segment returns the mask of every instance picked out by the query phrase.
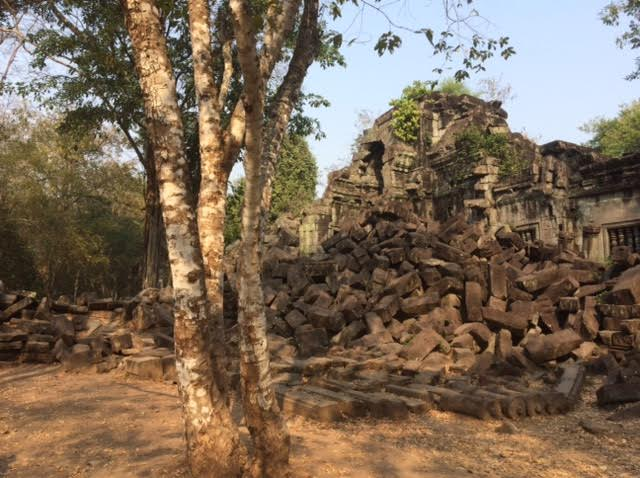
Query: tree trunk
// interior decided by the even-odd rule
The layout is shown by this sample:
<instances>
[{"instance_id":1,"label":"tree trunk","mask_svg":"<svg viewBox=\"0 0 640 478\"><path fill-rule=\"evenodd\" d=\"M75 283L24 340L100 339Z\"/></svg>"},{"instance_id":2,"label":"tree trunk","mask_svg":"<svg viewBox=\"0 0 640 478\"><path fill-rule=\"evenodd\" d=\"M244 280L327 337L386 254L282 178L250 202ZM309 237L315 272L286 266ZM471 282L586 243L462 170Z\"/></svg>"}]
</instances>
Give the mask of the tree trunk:
<instances>
[{"instance_id":1,"label":"tree trunk","mask_svg":"<svg viewBox=\"0 0 640 478\"><path fill-rule=\"evenodd\" d=\"M146 179L145 202L144 235L144 255L142 275L142 288L168 286L167 280L166 269L168 261L167 255L165 234L160 203L159 190L151 146L145 145L145 163Z\"/></svg>"},{"instance_id":2,"label":"tree trunk","mask_svg":"<svg viewBox=\"0 0 640 478\"><path fill-rule=\"evenodd\" d=\"M240 358L243 399L246 422L253 440L254 453L250 471L254 477L280 477L289 475L289 463L290 437L276 401L271 378L261 273L260 214L263 185L260 162L262 153L264 111L265 81L260 71L260 62L256 49L256 37L252 23L252 18L248 3L242 0L230 0L230 6L234 16L239 61L243 74L245 91L243 97L246 118L245 143L245 193L241 230L242 240L238 265L239 292Z\"/></svg>"},{"instance_id":3,"label":"tree trunk","mask_svg":"<svg viewBox=\"0 0 640 478\"><path fill-rule=\"evenodd\" d=\"M288 431L280 413L272 386L267 336L267 328L261 279L261 236L260 232L262 187L260 173L260 152L256 145L260 142L262 123L262 115L254 115L245 103L247 114L245 165L245 195L242 218L242 240L238 266L239 285L238 318L241 333L240 352L244 407L246 422L254 442L254 457L252 465L252 474L256 477L274 477L287 476L290 442ZM257 122L249 118L253 116L257 116Z\"/></svg>"},{"instance_id":4,"label":"tree trunk","mask_svg":"<svg viewBox=\"0 0 640 478\"><path fill-rule=\"evenodd\" d=\"M224 275L222 264L224 249L224 224L228 174L225 165L220 122L219 95L214 76L211 46L210 15L208 0L189 0L188 7L194 69L194 81L198 105L198 116L201 176L198 200L198 223L202 253L205 270L205 278L212 335L212 352L215 362L215 370L220 391L225 395L228 388L225 332L223 313L223 281Z\"/></svg>"},{"instance_id":5,"label":"tree trunk","mask_svg":"<svg viewBox=\"0 0 640 478\"><path fill-rule=\"evenodd\" d=\"M200 248L196 218L189 195L187 162L183 146L184 136L181 115L177 102L175 81L169 59L159 16L154 0L123 0L127 25L135 54L136 66L144 99L149 135L154 152L175 300L175 340L178 383L183 409L189 466L195 477L233 477L241 475L244 456L237 429L215 381L210 350L210 331L207 319L207 306L203 264Z\"/></svg>"},{"instance_id":6,"label":"tree trunk","mask_svg":"<svg viewBox=\"0 0 640 478\"><path fill-rule=\"evenodd\" d=\"M263 228L266 224L272 197L272 182L275 175L275 170L281 147L291 116L293 109L299 98L303 82L310 66L313 62L320 46L320 35L318 23L319 7L319 0L305 0L303 12L295 48L285 76L276 93L274 101L268 114L268 126L265 137L262 162L264 187L262 193L262 214Z\"/></svg>"}]
</instances>

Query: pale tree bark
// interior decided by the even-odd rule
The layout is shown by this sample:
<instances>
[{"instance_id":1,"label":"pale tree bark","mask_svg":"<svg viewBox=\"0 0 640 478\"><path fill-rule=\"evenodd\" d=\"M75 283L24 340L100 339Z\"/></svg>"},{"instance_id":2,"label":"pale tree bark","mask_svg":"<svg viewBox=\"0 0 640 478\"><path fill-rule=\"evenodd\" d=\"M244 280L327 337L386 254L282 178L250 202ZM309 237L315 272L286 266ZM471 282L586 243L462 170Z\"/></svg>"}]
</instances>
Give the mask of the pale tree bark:
<instances>
[{"instance_id":1,"label":"pale tree bark","mask_svg":"<svg viewBox=\"0 0 640 478\"><path fill-rule=\"evenodd\" d=\"M228 389L227 368L227 359L223 312L223 281L224 277L222 265L224 250L224 227L228 174L225 163L220 120L220 104L225 105L215 82L211 44L210 8L207 0L188 0L189 28L191 39L194 70L194 81L198 106L198 115L201 176L197 213L200 241L205 269L205 278L212 335L212 351L216 364L217 381L221 391L225 396Z\"/></svg>"},{"instance_id":2,"label":"pale tree bark","mask_svg":"<svg viewBox=\"0 0 640 478\"><path fill-rule=\"evenodd\" d=\"M199 241L196 217L191 204L188 182L189 175L183 144L183 126L177 101L175 80L169 60L159 16L154 0L122 0L128 29L132 40L149 129L149 135L154 151L174 292L176 367L185 423L188 461L193 475L199 477L232 477L241 475L244 456L235 425L212 374L213 366L210 351L210 333L207 317L207 305L203 265Z\"/></svg>"},{"instance_id":3,"label":"pale tree bark","mask_svg":"<svg viewBox=\"0 0 640 478\"><path fill-rule=\"evenodd\" d=\"M285 2L280 10L270 9L264 40L263 55L259 58L255 33L249 3L244 0L230 0L230 6L233 13L239 61L244 79L243 99L246 118L244 167L245 171L245 193L241 232L242 240L238 266L238 275L240 342L240 359L245 419L253 440L254 448L250 471L254 477L273 477L288 476L290 440L288 432L276 401L271 378L261 277L260 211L263 185L261 164L265 97L267 79L279 57L287 30L293 24L291 7L295 13L300 2Z\"/></svg>"}]
</instances>

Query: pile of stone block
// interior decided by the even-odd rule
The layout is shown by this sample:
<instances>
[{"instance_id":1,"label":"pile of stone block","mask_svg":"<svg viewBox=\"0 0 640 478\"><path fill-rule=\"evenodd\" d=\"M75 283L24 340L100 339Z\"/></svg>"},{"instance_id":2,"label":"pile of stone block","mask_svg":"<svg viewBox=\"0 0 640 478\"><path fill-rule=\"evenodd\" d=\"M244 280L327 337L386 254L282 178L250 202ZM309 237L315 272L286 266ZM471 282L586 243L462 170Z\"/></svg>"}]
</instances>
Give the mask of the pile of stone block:
<instances>
[{"instance_id":1,"label":"pile of stone block","mask_svg":"<svg viewBox=\"0 0 640 478\"><path fill-rule=\"evenodd\" d=\"M404 374L438 371L478 372L497 367L508 373L552 366L567 359L587 361L606 353L635 348L637 297L633 295L640 282L632 267L617 279L604 279L612 271L569 250L536 242L526 244L517 233L503 227L490 237L460 216L454 216L444 223L424 223L401 204L387 203L363 213L359 220L349 223L322 244L324 252L310 257L300 257L285 247L272 247L265 252L264 289L268 321L272 333L285 339L283 344L273 347L301 357L329 355L352 358L361 361L383 357L389 363L400 362ZM637 253L626 257L628 267L639 262ZM612 320L617 313L620 321Z\"/></svg>"},{"instance_id":2,"label":"pile of stone block","mask_svg":"<svg viewBox=\"0 0 640 478\"><path fill-rule=\"evenodd\" d=\"M68 371L92 367L99 372L105 372L121 366L128 372L141 377L157 379L173 379L175 372L175 356L173 350L173 299L171 289L146 289L131 300L98 299L91 295L81 295L75 303L64 295L54 302L45 297L38 301L36 293L27 291L5 291L3 287L0 291L0 360L42 363L60 362Z\"/></svg>"},{"instance_id":3,"label":"pile of stone block","mask_svg":"<svg viewBox=\"0 0 640 478\"><path fill-rule=\"evenodd\" d=\"M390 419L404 419L411 413L423 413L434 408L466 415L483 420L508 418L512 420L564 413L570 410L578 400L585 376L585 366L577 364L568 364L551 372L534 374L524 377L502 376L491 373L479 376L463 375L444 375L424 372L408 375L382 367L370 370L361 364L344 358L328 357L314 357L274 364L276 395L285 413L330 422L365 416ZM352 376L345 377L343 371L349 364L358 368Z\"/></svg>"},{"instance_id":4,"label":"pile of stone block","mask_svg":"<svg viewBox=\"0 0 640 478\"><path fill-rule=\"evenodd\" d=\"M606 381L597 392L598 404L606 405L640 401L640 355L638 351L640 343L640 264L625 270L617 279L610 292L604 295L601 303L596 304L596 309L602 318L603 330L599 330L599 337L602 342L607 345L610 351L618 360L605 360ZM627 247L622 247L614 251L614 267L628 266L636 262L630 254Z\"/></svg>"}]
</instances>

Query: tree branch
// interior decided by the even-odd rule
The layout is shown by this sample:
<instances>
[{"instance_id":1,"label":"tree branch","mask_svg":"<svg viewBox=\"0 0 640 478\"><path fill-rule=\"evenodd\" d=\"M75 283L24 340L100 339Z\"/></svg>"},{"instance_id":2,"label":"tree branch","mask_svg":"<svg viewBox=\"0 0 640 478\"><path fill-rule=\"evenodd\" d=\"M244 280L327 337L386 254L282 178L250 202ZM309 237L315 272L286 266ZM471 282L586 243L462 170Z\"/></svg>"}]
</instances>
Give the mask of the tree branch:
<instances>
[{"instance_id":1,"label":"tree branch","mask_svg":"<svg viewBox=\"0 0 640 478\"><path fill-rule=\"evenodd\" d=\"M303 82L310 67L318 53L320 45L320 34L318 21L319 5L319 0L305 0L303 12L295 48L286 74L267 113L269 127L266 132L262 162L264 186L262 202L263 215L269 210L271 203L271 183L274 173L281 146L293 109L299 98Z\"/></svg>"},{"instance_id":2,"label":"tree branch","mask_svg":"<svg viewBox=\"0 0 640 478\"><path fill-rule=\"evenodd\" d=\"M300 6L301 0L286 0L282 2L271 2L268 8L266 22L263 47L261 52L260 67L262 76L266 81L270 77L274 67L281 56L285 40L291 33L295 24L295 19Z\"/></svg>"},{"instance_id":3,"label":"tree branch","mask_svg":"<svg viewBox=\"0 0 640 478\"><path fill-rule=\"evenodd\" d=\"M224 41L222 48L222 54L224 65L222 78L219 89L218 100L218 107L219 111L222 111L226 102L227 96L229 91L234 70L232 50L232 42L230 38Z\"/></svg>"}]
</instances>

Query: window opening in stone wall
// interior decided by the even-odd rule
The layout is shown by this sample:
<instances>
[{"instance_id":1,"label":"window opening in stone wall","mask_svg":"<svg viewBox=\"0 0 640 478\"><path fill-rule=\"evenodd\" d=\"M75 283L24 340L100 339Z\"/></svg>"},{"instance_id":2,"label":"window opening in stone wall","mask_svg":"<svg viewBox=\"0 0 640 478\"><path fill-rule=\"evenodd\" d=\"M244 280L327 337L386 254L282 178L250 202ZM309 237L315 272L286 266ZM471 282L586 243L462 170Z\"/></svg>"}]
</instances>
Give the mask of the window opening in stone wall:
<instances>
[{"instance_id":1,"label":"window opening in stone wall","mask_svg":"<svg viewBox=\"0 0 640 478\"><path fill-rule=\"evenodd\" d=\"M537 238L537 232L536 227L526 227L528 228L517 229L517 231L525 242L532 242L536 240Z\"/></svg>"},{"instance_id":2,"label":"window opening in stone wall","mask_svg":"<svg viewBox=\"0 0 640 478\"><path fill-rule=\"evenodd\" d=\"M611 250L617 246L629 246L633 252L640 252L640 221L639 223L614 227L610 227L607 229L609 244L609 250Z\"/></svg>"}]
</instances>

